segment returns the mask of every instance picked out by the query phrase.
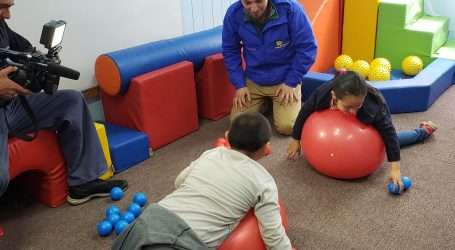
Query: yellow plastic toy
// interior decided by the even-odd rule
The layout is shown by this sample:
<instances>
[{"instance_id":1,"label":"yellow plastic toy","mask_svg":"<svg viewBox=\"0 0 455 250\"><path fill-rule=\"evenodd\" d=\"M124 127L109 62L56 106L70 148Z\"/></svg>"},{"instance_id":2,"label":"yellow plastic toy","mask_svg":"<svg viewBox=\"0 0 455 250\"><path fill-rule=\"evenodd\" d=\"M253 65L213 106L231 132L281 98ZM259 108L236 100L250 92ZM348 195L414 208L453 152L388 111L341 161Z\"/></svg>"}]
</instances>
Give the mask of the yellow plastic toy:
<instances>
[{"instance_id":1,"label":"yellow plastic toy","mask_svg":"<svg viewBox=\"0 0 455 250\"><path fill-rule=\"evenodd\" d=\"M341 55L337 57L334 63L335 68L338 72L339 71L342 69L350 70L351 67L353 63L353 59L350 56L346 55Z\"/></svg>"},{"instance_id":2,"label":"yellow plastic toy","mask_svg":"<svg viewBox=\"0 0 455 250\"><path fill-rule=\"evenodd\" d=\"M370 68L370 67L367 61L363 60L356 60L353 64L351 68L351 70L356 72L362 76L362 77L366 78L368 75Z\"/></svg>"},{"instance_id":3,"label":"yellow plastic toy","mask_svg":"<svg viewBox=\"0 0 455 250\"><path fill-rule=\"evenodd\" d=\"M411 55L407 57L402 61L402 68L405 74L407 75L414 76L418 74L423 68L423 63L421 59L417 56L413 55Z\"/></svg>"},{"instance_id":4,"label":"yellow plastic toy","mask_svg":"<svg viewBox=\"0 0 455 250\"><path fill-rule=\"evenodd\" d=\"M390 76L391 76L390 72L386 67L382 66L375 66L377 67L372 67L369 72L368 79L371 81L383 81L390 80Z\"/></svg>"},{"instance_id":5,"label":"yellow plastic toy","mask_svg":"<svg viewBox=\"0 0 455 250\"><path fill-rule=\"evenodd\" d=\"M385 67L390 73L392 66L391 68L391 64L389 60L385 58L375 58L370 64L370 68L374 68L378 66L382 66Z\"/></svg>"}]
</instances>

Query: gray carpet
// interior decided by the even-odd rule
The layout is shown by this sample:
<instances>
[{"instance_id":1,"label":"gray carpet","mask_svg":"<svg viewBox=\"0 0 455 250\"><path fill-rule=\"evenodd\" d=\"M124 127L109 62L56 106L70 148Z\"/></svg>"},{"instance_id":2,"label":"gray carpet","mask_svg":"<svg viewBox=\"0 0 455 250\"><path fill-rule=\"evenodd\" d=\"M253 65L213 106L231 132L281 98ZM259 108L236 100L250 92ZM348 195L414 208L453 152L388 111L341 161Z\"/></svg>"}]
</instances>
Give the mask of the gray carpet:
<instances>
[{"instance_id":1,"label":"gray carpet","mask_svg":"<svg viewBox=\"0 0 455 250\"><path fill-rule=\"evenodd\" d=\"M294 246L300 249L455 249L455 153L455 87L451 86L426 112L393 115L395 125L398 130L414 128L423 120L432 120L438 124L440 128L435 135L424 143L402 149L402 174L410 177L413 182L412 189L400 196L390 196L385 185L389 170L389 165L385 164L376 172L363 179L347 181L334 179L320 175L307 164L304 159L294 162L285 161L284 155L290 138L274 134L272 141L272 154L260 161L276 179L281 197L285 205L289 223L289 236ZM173 190L173 184L177 174L204 151L213 147L216 138L221 136L228 127L228 117L216 122L201 120L200 130L158 150L150 159L114 177L129 180L130 186L121 202L114 202L109 199L97 199L83 205L74 207L66 204L58 208L50 209L34 201L12 187L0 201L0 224L5 230L5 236L0 239L0 249L108 249L115 236L115 232L105 239L98 236L96 227L98 222L103 219L105 210L109 204L116 203L123 209L131 202L134 194L139 191L146 193L151 201L157 201Z\"/></svg>"}]
</instances>

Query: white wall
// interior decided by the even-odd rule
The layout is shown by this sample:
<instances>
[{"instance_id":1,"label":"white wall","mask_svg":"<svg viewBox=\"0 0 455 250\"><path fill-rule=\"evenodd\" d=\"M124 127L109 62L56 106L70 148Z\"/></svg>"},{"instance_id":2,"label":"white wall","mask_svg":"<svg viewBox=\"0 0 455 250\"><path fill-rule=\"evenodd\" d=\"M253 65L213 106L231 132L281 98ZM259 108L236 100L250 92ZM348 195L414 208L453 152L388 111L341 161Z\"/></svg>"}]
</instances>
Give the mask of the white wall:
<instances>
[{"instance_id":1,"label":"white wall","mask_svg":"<svg viewBox=\"0 0 455 250\"><path fill-rule=\"evenodd\" d=\"M182 11L183 29L183 33L188 34L204 30L218 26L222 25L225 13L227 9L230 5L239 0L181 0Z\"/></svg>"},{"instance_id":2,"label":"white wall","mask_svg":"<svg viewBox=\"0 0 455 250\"><path fill-rule=\"evenodd\" d=\"M61 78L60 83L60 89L69 88L81 90L97 85L94 75L94 62L100 54L159 40L179 36L183 34L181 9L180 0L15 0L15 6L11 8L12 19L7 21L8 25L18 33L29 39L31 43L43 52L48 52L39 42L43 24L51 20L65 20L67 24L60 54L62 65L80 71L81 75L78 81Z\"/></svg>"},{"instance_id":3,"label":"white wall","mask_svg":"<svg viewBox=\"0 0 455 250\"><path fill-rule=\"evenodd\" d=\"M443 16L449 18L449 39L454 40L455 40L455 1L453 0L425 0L424 3L424 10L426 14L434 16Z\"/></svg>"}]
</instances>

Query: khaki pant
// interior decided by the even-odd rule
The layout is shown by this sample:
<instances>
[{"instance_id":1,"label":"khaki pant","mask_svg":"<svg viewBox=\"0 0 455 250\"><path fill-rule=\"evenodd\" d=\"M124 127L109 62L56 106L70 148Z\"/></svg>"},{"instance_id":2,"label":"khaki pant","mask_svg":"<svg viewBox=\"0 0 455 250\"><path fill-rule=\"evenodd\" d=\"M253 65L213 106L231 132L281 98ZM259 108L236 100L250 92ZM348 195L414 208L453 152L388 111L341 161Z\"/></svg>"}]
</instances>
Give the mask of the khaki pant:
<instances>
[{"instance_id":1,"label":"khaki pant","mask_svg":"<svg viewBox=\"0 0 455 250\"><path fill-rule=\"evenodd\" d=\"M246 86L249 89L251 97L251 101L247 103L245 108L243 112L249 111L264 112L266 109L267 99L272 99L273 107L273 111L274 123L276 128L280 134L287 135L291 135L294 124L299 112L301 108L301 84L298 84L295 89L297 97L297 102L295 102L290 106L286 107L282 105L278 102L278 98L275 94L280 85L281 84L270 86L260 86L254 83L254 82L247 78L246 81ZM231 111L231 115L230 120L231 122L242 112L234 107L233 107Z\"/></svg>"}]
</instances>

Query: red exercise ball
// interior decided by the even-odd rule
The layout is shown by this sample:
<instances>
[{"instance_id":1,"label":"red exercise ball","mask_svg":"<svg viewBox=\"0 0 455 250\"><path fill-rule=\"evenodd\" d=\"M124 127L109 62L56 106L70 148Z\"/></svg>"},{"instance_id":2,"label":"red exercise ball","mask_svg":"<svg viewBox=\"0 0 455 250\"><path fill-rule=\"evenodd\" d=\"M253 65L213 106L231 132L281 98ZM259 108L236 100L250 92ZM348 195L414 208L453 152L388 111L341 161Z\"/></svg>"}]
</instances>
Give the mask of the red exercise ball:
<instances>
[{"instance_id":1,"label":"red exercise ball","mask_svg":"<svg viewBox=\"0 0 455 250\"><path fill-rule=\"evenodd\" d=\"M385 157L385 149L383 141L380 135L376 129L370 125L366 125L358 120L355 115L346 114L338 110L332 110L329 109L313 113L306 121L302 130L301 144L303 154L312 167L322 174L332 177L342 179L353 179L366 176L376 171L383 161Z\"/></svg>"},{"instance_id":2,"label":"red exercise ball","mask_svg":"<svg viewBox=\"0 0 455 250\"><path fill-rule=\"evenodd\" d=\"M240 222L238 226L233 230L231 234L223 243L217 250L266 250L266 247L263 241L259 230L258 221L254 214L254 209L252 208L245 216ZM280 206L280 212L282 220L282 223L286 231L288 229L286 213L285 212L284 207L280 199L277 200Z\"/></svg>"}]
</instances>

